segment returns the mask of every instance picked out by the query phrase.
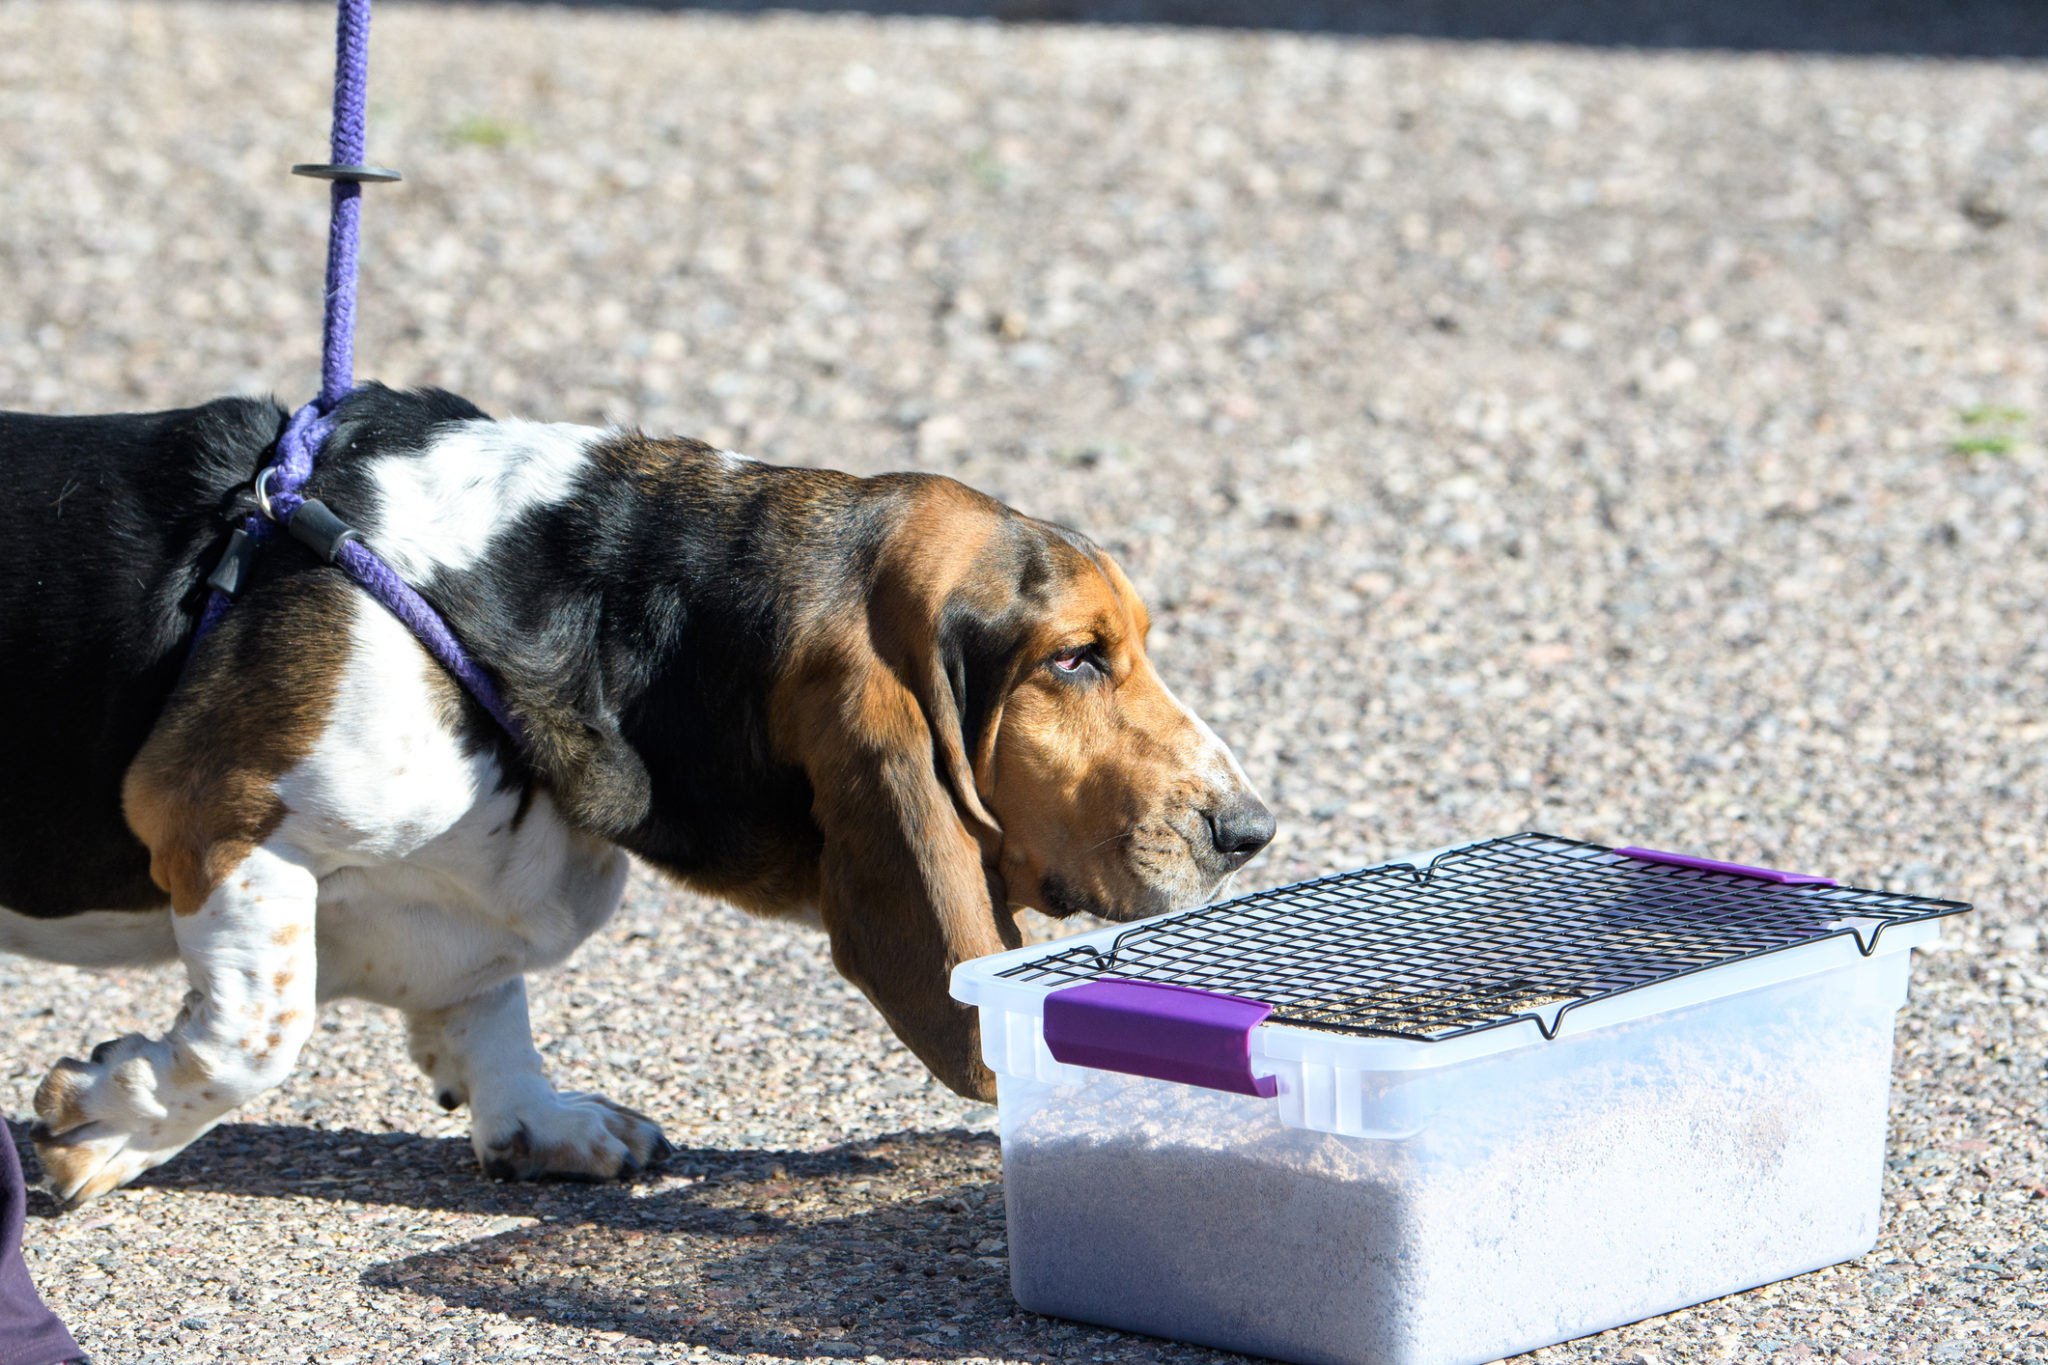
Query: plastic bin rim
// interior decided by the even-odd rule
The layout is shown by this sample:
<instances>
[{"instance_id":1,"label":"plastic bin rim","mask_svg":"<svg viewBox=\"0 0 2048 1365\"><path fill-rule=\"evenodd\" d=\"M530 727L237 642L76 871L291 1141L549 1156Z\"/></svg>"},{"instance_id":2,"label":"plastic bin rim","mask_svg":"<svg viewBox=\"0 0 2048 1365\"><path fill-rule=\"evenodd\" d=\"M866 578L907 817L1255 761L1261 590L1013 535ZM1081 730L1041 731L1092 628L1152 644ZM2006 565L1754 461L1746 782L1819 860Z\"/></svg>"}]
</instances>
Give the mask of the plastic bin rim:
<instances>
[{"instance_id":1,"label":"plastic bin rim","mask_svg":"<svg viewBox=\"0 0 2048 1365\"><path fill-rule=\"evenodd\" d=\"M1546 1030L1531 1018L1521 1018L1439 1040L1373 1036L1270 1021L1251 1029L1253 1057L1275 1060L1325 1056L1367 1069L1430 1069L1638 1019L1703 1001L1727 998L1833 968L1930 946L1939 939L1939 921L1931 919L1891 925L1866 952L1853 932L1841 932L1750 957L1690 972L1583 1003L1566 1011ZM1001 972L1046 954L1052 945L1038 944L962 962L950 974L950 992L955 1000L982 1008L996 1008L1042 1020L1044 998L1070 981L1024 982L1002 979ZM1062 948L1110 942L1133 925L1117 923L1057 941ZM1472 840L1367 866L1364 870L1404 865L1423 866L1440 855L1470 846ZM1711 981L1727 989L1702 990Z\"/></svg>"}]
</instances>

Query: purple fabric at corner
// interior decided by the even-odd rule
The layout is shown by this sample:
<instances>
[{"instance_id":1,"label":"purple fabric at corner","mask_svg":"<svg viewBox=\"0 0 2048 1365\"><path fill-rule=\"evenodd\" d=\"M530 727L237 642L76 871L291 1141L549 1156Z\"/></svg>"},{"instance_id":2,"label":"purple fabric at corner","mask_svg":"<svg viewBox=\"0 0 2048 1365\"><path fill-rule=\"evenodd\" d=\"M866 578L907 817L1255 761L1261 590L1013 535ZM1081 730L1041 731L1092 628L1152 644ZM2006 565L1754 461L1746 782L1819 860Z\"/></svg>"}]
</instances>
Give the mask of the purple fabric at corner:
<instances>
[{"instance_id":1,"label":"purple fabric at corner","mask_svg":"<svg viewBox=\"0 0 2048 1365\"><path fill-rule=\"evenodd\" d=\"M0 1365L55 1365L80 1358L83 1354L60 1320L43 1303L33 1285L22 1250L25 1221L26 1188L11 1129L0 1123L5 1138L0 1151Z\"/></svg>"},{"instance_id":2,"label":"purple fabric at corner","mask_svg":"<svg viewBox=\"0 0 2048 1365\"><path fill-rule=\"evenodd\" d=\"M1638 860L1704 871L1721 873L1768 881L1787 886L1838 886L1838 882L1827 877L1785 872L1636 847L1614 848L1616 854Z\"/></svg>"},{"instance_id":3,"label":"purple fabric at corner","mask_svg":"<svg viewBox=\"0 0 2048 1365\"><path fill-rule=\"evenodd\" d=\"M1262 1002L1177 985L1104 978L1049 993L1044 1005L1044 1037L1055 1059L1065 1064L1087 1066L1263 1098L1277 1094L1276 1079L1252 1075L1249 1054L1249 1031L1272 1013L1272 1007Z\"/></svg>"}]
</instances>

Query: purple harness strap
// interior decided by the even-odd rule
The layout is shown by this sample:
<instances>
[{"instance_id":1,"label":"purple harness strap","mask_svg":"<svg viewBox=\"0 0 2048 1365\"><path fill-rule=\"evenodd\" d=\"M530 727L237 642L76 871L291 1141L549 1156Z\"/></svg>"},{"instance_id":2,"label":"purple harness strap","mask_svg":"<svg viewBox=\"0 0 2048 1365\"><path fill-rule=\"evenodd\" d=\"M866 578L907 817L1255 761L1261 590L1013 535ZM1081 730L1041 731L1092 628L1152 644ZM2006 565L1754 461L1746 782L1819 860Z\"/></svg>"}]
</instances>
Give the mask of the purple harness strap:
<instances>
[{"instance_id":1,"label":"purple harness strap","mask_svg":"<svg viewBox=\"0 0 2048 1365\"><path fill-rule=\"evenodd\" d=\"M274 461L256 479L259 509L239 527L209 581L214 590L203 612L193 642L194 650L224 615L244 577L250 557L280 526L339 568L408 627L430 653L516 741L524 742L523 729L503 702L488 674L471 658L442 616L324 504L303 494L317 451L333 431L333 412L353 389L353 346L362 180L397 180L396 173L364 165L370 0L340 0L330 164L294 166L294 172L331 180L331 215L326 280L321 393L293 414L279 438Z\"/></svg>"}]
</instances>

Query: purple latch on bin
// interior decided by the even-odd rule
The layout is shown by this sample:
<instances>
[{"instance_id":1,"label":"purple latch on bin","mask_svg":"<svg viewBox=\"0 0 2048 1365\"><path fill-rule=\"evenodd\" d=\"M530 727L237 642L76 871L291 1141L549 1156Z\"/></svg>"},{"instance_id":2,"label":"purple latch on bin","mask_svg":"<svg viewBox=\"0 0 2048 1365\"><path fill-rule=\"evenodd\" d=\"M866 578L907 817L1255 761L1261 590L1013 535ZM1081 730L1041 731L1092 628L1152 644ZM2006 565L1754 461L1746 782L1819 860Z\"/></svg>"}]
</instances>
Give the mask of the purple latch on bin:
<instances>
[{"instance_id":1,"label":"purple latch on bin","mask_svg":"<svg viewBox=\"0 0 2048 1365\"><path fill-rule=\"evenodd\" d=\"M1839 885L1835 880L1825 877L1767 869L1636 847L1622 847L1613 850L1616 854L1638 860L1704 871L1721 873L1763 880L1790 886L1822 886L1833 887Z\"/></svg>"},{"instance_id":2,"label":"purple latch on bin","mask_svg":"<svg viewBox=\"0 0 2048 1365\"><path fill-rule=\"evenodd\" d=\"M1270 1004L1178 985L1103 978L1049 993L1044 1003L1044 1037L1056 1061L1264 1098L1277 1094L1277 1080L1251 1074L1249 1032L1272 1012Z\"/></svg>"}]
</instances>

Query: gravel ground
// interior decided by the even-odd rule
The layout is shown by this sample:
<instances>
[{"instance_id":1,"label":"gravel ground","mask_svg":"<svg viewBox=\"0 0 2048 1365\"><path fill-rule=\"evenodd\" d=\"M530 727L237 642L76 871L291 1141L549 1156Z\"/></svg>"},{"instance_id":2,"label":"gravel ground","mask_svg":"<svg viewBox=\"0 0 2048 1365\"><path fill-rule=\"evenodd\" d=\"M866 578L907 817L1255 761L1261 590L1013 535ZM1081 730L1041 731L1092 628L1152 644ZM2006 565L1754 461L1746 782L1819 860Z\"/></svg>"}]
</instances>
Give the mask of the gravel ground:
<instances>
[{"instance_id":1,"label":"gravel ground","mask_svg":"<svg viewBox=\"0 0 2048 1365\"><path fill-rule=\"evenodd\" d=\"M371 151L410 179L371 195L360 352L365 375L456 388L495 411L684 431L784 462L944 470L1107 541L1151 598L1160 667L1236 745L1283 820L1250 885L1522 827L1706 852L1975 901L1902 1014L1883 1240L1865 1260L1536 1354L1550 1361L2048 1361L2048 956L2040 889L2048 883L2048 536L2042 535L2048 308L2048 71L2031 64L1609 50L907 19L407 8L378 17ZM819 941L640 882L616 923L535 992L536 1021L559 1078L655 1113L681 1150L665 1171L622 1188L492 1186L411 1073L393 1017L348 1003L330 1009L294 1080L130 1191L30 1228L38 1278L102 1362L782 1359L1215 1361L1217 1354L1025 1315L1008 1300L994 1114L941 1093L830 969ZM236 390L304 398L315 383L322 191L280 173L323 150L330 16L321 5L0 2L0 404L60 412L177 405ZM171 1018L179 985L167 974L90 975L6 960L0 1104L18 1117L51 1059Z\"/></svg>"}]
</instances>

